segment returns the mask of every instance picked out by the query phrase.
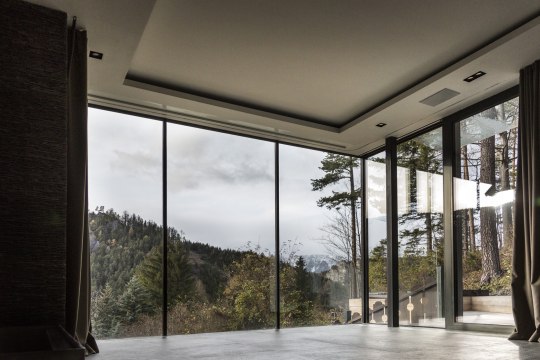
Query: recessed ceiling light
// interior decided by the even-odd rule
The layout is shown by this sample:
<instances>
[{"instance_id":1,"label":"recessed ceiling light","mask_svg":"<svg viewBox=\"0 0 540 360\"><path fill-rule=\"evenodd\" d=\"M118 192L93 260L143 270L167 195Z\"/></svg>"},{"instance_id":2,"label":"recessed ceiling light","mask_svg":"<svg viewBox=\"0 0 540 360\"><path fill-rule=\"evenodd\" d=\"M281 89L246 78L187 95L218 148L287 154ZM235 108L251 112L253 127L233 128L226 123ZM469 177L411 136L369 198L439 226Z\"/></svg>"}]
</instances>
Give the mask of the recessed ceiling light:
<instances>
[{"instance_id":1,"label":"recessed ceiling light","mask_svg":"<svg viewBox=\"0 0 540 360\"><path fill-rule=\"evenodd\" d=\"M466 82L471 82L477 79L482 76L486 75L486 73L482 71L479 71L469 76L462 80Z\"/></svg>"},{"instance_id":2,"label":"recessed ceiling light","mask_svg":"<svg viewBox=\"0 0 540 360\"><path fill-rule=\"evenodd\" d=\"M103 58L103 53L102 53L95 51L90 51L89 53L89 57L100 60Z\"/></svg>"},{"instance_id":3,"label":"recessed ceiling light","mask_svg":"<svg viewBox=\"0 0 540 360\"><path fill-rule=\"evenodd\" d=\"M383 127L387 125L386 123L382 123L382 122L375 125L378 127Z\"/></svg>"}]
</instances>

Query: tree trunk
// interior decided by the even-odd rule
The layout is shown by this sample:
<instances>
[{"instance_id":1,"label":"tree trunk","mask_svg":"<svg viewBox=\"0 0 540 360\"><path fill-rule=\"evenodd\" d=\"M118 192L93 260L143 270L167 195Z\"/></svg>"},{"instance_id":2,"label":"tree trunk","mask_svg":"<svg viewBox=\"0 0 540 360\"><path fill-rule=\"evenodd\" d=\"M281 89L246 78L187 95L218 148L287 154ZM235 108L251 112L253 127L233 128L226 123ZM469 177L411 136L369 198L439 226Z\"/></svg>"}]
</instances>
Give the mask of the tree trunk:
<instances>
[{"instance_id":1,"label":"tree trunk","mask_svg":"<svg viewBox=\"0 0 540 360\"><path fill-rule=\"evenodd\" d=\"M428 179L426 193L427 191L427 210L425 215L426 235L426 239L427 255L430 256L432 255L433 247L433 238L432 223L432 219L431 215L432 211L431 205L432 201L432 174L428 173ZM416 196L414 200L416 204ZM415 182L416 184L416 175L415 177ZM415 189L417 185L415 184Z\"/></svg>"},{"instance_id":2,"label":"tree trunk","mask_svg":"<svg viewBox=\"0 0 540 360\"><path fill-rule=\"evenodd\" d=\"M461 210L460 215L461 215L460 220L461 233L462 243L462 250L463 254L468 253L470 250L469 242L468 229L467 225L468 223L467 210Z\"/></svg>"},{"instance_id":3,"label":"tree trunk","mask_svg":"<svg viewBox=\"0 0 540 360\"><path fill-rule=\"evenodd\" d=\"M425 215L426 234L427 238L427 255L431 257L433 250L433 238L432 221L431 212L427 212Z\"/></svg>"},{"instance_id":4,"label":"tree trunk","mask_svg":"<svg viewBox=\"0 0 540 360\"><path fill-rule=\"evenodd\" d=\"M356 221L356 200L354 194L354 171L352 157L349 167L350 174L351 208L351 242L352 264L352 276L351 280L352 284L351 293L351 298L358 298L358 293L357 270L358 266L357 261L357 251L356 240L357 236Z\"/></svg>"},{"instance_id":5,"label":"tree trunk","mask_svg":"<svg viewBox=\"0 0 540 360\"><path fill-rule=\"evenodd\" d=\"M500 134L502 146L501 151L500 173L501 191L510 190L509 163L508 132L504 132ZM502 205L502 214L503 232L502 230L503 246L506 248L511 248L512 246L514 234L513 233L512 210L512 203L507 203Z\"/></svg>"},{"instance_id":6,"label":"tree trunk","mask_svg":"<svg viewBox=\"0 0 540 360\"><path fill-rule=\"evenodd\" d=\"M518 143L517 134L517 128L514 128L510 130L510 134L512 139L512 163L513 165L517 158L517 147ZM515 188L516 180L516 171L513 171L512 174L511 180L512 188Z\"/></svg>"},{"instance_id":7,"label":"tree trunk","mask_svg":"<svg viewBox=\"0 0 540 360\"><path fill-rule=\"evenodd\" d=\"M474 214L472 209L468 209L467 212L467 219L469 238L469 249L471 252L476 250L475 228L474 221Z\"/></svg>"},{"instance_id":8,"label":"tree trunk","mask_svg":"<svg viewBox=\"0 0 540 360\"><path fill-rule=\"evenodd\" d=\"M363 261L367 261L367 256L365 259L363 252L362 254L361 234L363 230L359 222L359 216L356 216L357 245L358 267L359 271L362 271L363 267ZM363 282L363 276L359 275L357 277L358 294L358 298L362 296ZM360 209L362 205L360 204ZM359 201L363 201L363 198L362 200ZM362 215L361 213L360 218Z\"/></svg>"},{"instance_id":9,"label":"tree trunk","mask_svg":"<svg viewBox=\"0 0 540 360\"><path fill-rule=\"evenodd\" d=\"M481 238L482 264L482 270L481 283L484 284L490 283L492 279L498 277L501 273L497 235L496 213L494 207L481 207L480 212ZM495 137L492 136L481 141L481 159L480 182L490 184L495 184Z\"/></svg>"},{"instance_id":10,"label":"tree trunk","mask_svg":"<svg viewBox=\"0 0 540 360\"><path fill-rule=\"evenodd\" d=\"M467 235L468 240L466 249L470 251L475 251L476 249L475 239L474 222L473 209L467 209L465 219L466 217L468 236ZM469 171L469 161L467 149L467 145L462 148L462 154L464 163L463 174L463 180L470 180Z\"/></svg>"}]
</instances>

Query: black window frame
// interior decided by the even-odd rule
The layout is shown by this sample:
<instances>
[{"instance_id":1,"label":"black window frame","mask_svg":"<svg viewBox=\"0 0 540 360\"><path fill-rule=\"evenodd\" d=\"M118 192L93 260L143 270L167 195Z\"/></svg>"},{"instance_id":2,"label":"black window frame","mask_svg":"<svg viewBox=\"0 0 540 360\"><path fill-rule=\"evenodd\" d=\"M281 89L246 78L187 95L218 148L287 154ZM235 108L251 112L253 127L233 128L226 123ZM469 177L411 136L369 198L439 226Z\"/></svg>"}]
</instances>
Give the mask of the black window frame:
<instances>
[{"instance_id":1,"label":"black window frame","mask_svg":"<svg viewBox=\"0 0 540 360\"><path fill-rule=\"evenodd\" d=\"M443 269L444 308L445 328L452 330L464 330L506 334L512 331L513 326L461 323L456 321L456 317L463 305L461 280L462 276L460 241L457 234L453 208L453 180L457 170L457 149L459 149L459 122L492 107L519 96L519 85L510 88L436 121L420 130L409 133L399 138L388 137L384 145L360 156L353 155L338 151L322 150L314 147L269 139L252 135L238 133L232 130L216 129L211 127L144 113L95 104L87 105L93 108L161 121L163 125L163 154L163 176L162 180L163 192L163 242L164 248L163 265L166 264L167 226L167 123L176 124L274 143L275 191L275 249L276 253L275 270L279 275L279 146L284 145L359 158L361 165L361 187L362 191L361 206L361 254L362 284L361 295L363 299L369 299L369 263L367 234L366 179L365 159L385 151L387 158L387 173L386 186L388 192L387 221L396 218L397 211L394 201L397 197L397 179L395 175L397 170L396 145L438 128L442 128L443 146L443 179L444 198L443 203L444 243L445 253ZM398 306L398 261L388 251L388 314L388 327L399 327ZM276 330L280 330L280 291L279 276L276 276L276 287L275 296L276 303ZM165 285L163 291L162 335L167 337L167 308L166 304L167 290ZM390 231L389 249L394 253L397 248L397 231ZM369 307L363 300L362 315L362 323L369 323ZM163 285L167 284L167 270L164 265L163 275ZM388 224L389 229L392 224Z\"/></svg>"}]
</instances>

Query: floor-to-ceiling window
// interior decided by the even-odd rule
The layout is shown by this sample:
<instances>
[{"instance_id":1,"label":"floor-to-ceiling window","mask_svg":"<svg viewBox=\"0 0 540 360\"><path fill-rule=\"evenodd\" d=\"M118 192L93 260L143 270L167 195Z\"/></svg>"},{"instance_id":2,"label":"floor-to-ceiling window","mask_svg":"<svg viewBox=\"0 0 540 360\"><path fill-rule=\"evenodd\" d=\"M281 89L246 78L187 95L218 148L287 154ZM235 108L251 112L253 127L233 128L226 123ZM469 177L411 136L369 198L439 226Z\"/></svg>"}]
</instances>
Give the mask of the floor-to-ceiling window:
<instances>
[{"instance_id":1,"label":"floor-to-ceiling window","mask_svg":"<svg viewBox=\"0 0 540 360\"><path fill-rule=\"evenodd\" d=\"M274 143L176 124L167 123L167 214L169 230L168 251L168 334L176 334L251 329L272 328L276 326L275 281L275 208Z\"/></svg>"},{"instance_id":2,"label":"floor-to-ceiling window","mask_svg":"<svg viewBox=\"0 0 540 360\"><path fill-rule=\"evenodd\" d=\"M89 109L89 208L92 273L92 328L98 338L161 335L165 310L168 334L177 334L277 327L277 309L281 327L367 322L386 325L388 317L387 167L385 151L365 158L364 180L359 158L324 152L95 109ZM513 236L513 211L517 153L517 99L512 99L456 122L454 156L453 241L458 247L455 285L459 298L455 308L456 323L512 325L510 294L510 265ZM398 276L400 325L445 326L444 313L453 314L455 309L443 308L443 280L451 268L444 263L444 228L442 130L438 128L397 143L396 180L398 256L396 264ZM163 210L167 211L167 307L163 310ZM279 249L279 280L276 276L276 244ZM365 280L368 290L367 299L362 299ZM362 320L362 306L367 307L367 318ZM278 279L280 295L276 298ZM364 205L360 193L365 192Z\"/></svg>"},{"instance_id":3,"label":"floor-to-ceiling window","mask_svg":"<svg viewBox=\"0 0 540 360\"><path fill-rule=\"evenodd\" d=\"M513 241L513 213L515 185L516 181L518 99L516 98L489 108L457 123L456 165L454 184L454 219L456 226L454 237L461 249L461 276L458 283L462 291L462 302L457 315L457 322L509 325L513 325L510 294L512 245Z\"/></svg>"},{"instance_id":4,"label":"floor-to-ceiling window","mask_svg":"<svg viewBox=\"0 0 540 360\"><path fill-rule=\"evenodd\" d=\"M92 312L94 332L98 338L159 335L163 332L163 314L167 314L167 334L176 334L276 327L276 305L281 307L281 327L361 322L362 313L361 232L361 174L359 158L295 147L176 124L91 108L89 112L90 226L93 296ZM276 301L275 248L276 202L275 151L279 145L281 234L280 251L280 299ZM163 309L163 269L164 233L162 225L163 199L167 201L167 308ZM167 173L165 194L163 174Z\"/></svg>"},{"instance_id":5,"label":"floor-to-ceiling window","mask_svg":"<svg viewBox=\"0 0 540 360\"><path fill-rule=\"evenodd\" d=\"M279 145L279 178L280 227L281 327L311 325L323 325L348 323L361 321L362 308L361 295L362 288L360 228L361 219L360 206L360 160L354 157L329 153L284 145Z\"/></svg>"},{"instance_id":6,"label":"floor-to-ceiling window","mask_svg":"<svg viewBox=\"0 0 540 360\"><path fill-rule=\"evenodd\" d=\"M161 257L162 229L162 198L161 194L162 172L162 122L90 108L88 127L88 155L89 227L91 270L92 302L91 309L92 331L100 339L107 338L161 334L161 327L144 327L147 318L159 317L161 310L161 280L159 275L148 271L150 262Z\"/></svg>"},{"instance_id":7,"label":"floor-to-ceiling window","mask_svg":"<svg viewBox=\"0 0 540 360\"><path fill-rule=\"evenodd\" d=\"M442 288L444 247L443 214L443 186L442 129L438 128L398 144L397 148L398 232L398 268L400 325L445 326L443 310L443 295Z\"/></svg>"},{"instance_id":8,"label":"floor-to-ceiling window","mask_svg":"<svg viewBox=\"0 0 540 360\"><path fill-rule=\"evenodd\" d=\"M368 249L368 267L369 297L366 305L369 307L369 323L387 323L387 304L387 256L386 191L386 170L385 153L381 152L366 159L365 164L365 170L366 218Z\"/></svg>"}]
</instances>

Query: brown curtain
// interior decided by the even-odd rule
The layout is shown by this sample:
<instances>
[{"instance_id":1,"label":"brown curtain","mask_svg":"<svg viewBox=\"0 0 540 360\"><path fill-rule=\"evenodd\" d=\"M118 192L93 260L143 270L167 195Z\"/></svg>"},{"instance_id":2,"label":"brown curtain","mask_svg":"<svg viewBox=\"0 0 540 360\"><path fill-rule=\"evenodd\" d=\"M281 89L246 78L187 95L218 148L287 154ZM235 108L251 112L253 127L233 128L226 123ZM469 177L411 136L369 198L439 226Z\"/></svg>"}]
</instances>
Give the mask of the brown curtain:
<instances>
[{"instance_id":1,"label":"brown curtain","mask_svg":"<svg viewBox=\"0 0 540 360\"><path fill-rule=\"evenodd\" d=\"M75 18L69 37L68 66L68 142L67 165L68 170L67 195L67 222L66 229L67 239L66 252L67 256L66 322L66 330L86 348L88 355L99 352L96 342L90 332L90 272L87 206L87 73L86 56L87 38L86 31L76 30Z\"/></svg>"},{"instance_id":2,"label":"brown curtain","mask_svg":"<svg viewBox=\"0 0 540 360\"><path fill-rule=\"evenodd\" d=\"M513 311L516 327L514 333L510 336L510 340L526 340L537 342L540 337L540 60L521 70L520 75L519 142L515 210L515 236L512 265L512 299Z\"/></svg>"}]
</instances>

